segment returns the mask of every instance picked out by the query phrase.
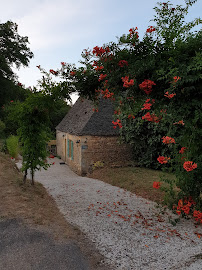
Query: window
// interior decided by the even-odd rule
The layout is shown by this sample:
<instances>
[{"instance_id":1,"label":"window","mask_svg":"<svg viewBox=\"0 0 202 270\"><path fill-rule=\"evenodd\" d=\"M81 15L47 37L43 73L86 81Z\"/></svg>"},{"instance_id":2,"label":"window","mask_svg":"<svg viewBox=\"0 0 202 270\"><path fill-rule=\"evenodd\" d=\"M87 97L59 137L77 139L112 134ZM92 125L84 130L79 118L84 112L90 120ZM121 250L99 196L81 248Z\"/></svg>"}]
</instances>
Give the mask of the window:
<instances>
[{"instance_id":1,"label":"window","mask_svg":"<svg viewBox=\"0 0 202 270\"><path fill-rule=\"evenodd\" d=\"M73 141L71 141L71 160L73 160Z\"/></svg>"},{"instance_id":2,"label":"window","mask_svg":"<svg viewBox=\"0 0 202 270\"><path fill-rule=\"evenodd\" d=\"M67 143L67 154L68 158L70 156L69 152L70 154L70 140L68 138Z\"/></svg>"},{"instance_id":3,"label":"window","mask_svg":"<svg viewBox=\"0 0 202 270\"><path fill-rule=\"evenodd\" d=\"M70 159L70 156L72 161L73 159L73 141L68 139L67 144L67 154Z\"/></svg>"}]
</instances>

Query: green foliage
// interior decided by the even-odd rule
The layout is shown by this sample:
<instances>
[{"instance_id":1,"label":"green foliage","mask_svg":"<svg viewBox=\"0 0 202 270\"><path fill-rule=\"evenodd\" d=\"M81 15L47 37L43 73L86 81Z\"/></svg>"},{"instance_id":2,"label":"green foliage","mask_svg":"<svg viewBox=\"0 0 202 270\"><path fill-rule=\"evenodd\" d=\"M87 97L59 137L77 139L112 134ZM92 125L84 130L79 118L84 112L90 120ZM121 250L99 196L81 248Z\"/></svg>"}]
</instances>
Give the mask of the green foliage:
<instances>
[{"instance_id":1,"label":"green foliage","mask_svg":"<svg viewBox=\"0 0 202 270\"><path fill-rule=\"evenodd\" d=\"M19 116L21 109L22 103L18 101L10 103L9 104L4 106L3 114L3 118L6 126L5 131L6 135L8 136L12 134L13 135L17 135L17 130L19 127Z\"/></svg>"},{"instance_id":2,"label":"green foliage","mask_svg":"<svg viewBox=\"0 0 202 270\"><path fill-rule=\"evenodd\" d=\"M192 32L193 27L201 23L200 18L188 23L184 23L189 7L197 1L187 1L185 7L179 6L174 7L169 3L160 3L154 8L156 12L154 19L154 31L148 30L140 42L136 29L130 29L130 33L121 37L117 44L113 43L106 44L101 48L95 47L93 51L83 54L86 66L86 73L93 74L94 78L99 78L100 74L107 74L106 79L100 80L96 88L101 92L108 91L113 92L114 102L119 113L114 116L114 121L120 120L122 127L120 131L123 140L131 144L134 150L134 156L140 165L156 168L163 167L175 172L177 178L176 183L180 190L179 197L191 196L196 201L199 208L201 207L202 181L202 162L202 146L201 135L202 118L201 111L202 78L201 74L202 68L201 46L202 42L202 31ZM156 84L149 96L138 87L145 79L153 80ZM183 167L184 161L192 161L197 163L197 170L187 172ZM170 199L175 197L174 187L173 183L169 183L166 200L171 205ZM162 136L169 136L176 139L176 145L166 145L162 143ZM158 155L169 157L170 161L165 166L157 162ZM143 109L143 105L147 99L156 100L149 110ZM154 115L158 121L149 121L141 119L148 112ZM130 87L123 87L123 78L128 75L128 81L133 78L134 82ZM179 153L182 146L188 149L183 160ZM75 77L75 88L77 83L77 79L81 74L81 70L77 69ZM176 94L172 99L164 96L166 92ZM104 68L97 70L91 65L96 61L95 66ZM127 61L127 65L119 65L122 60ZM87 87L92 90L95 83ZM185 125L176 124L183 120ZM175 82L174 77L181 77ZM90 96L86 91L85 96ZM82 90L82 84L78 85ZM134 115L135 119L129 116Z\"/></svg>"},{"instance_id":3,"label":"green foliage","mask_svg":"<svg viewBox=\"0 0 202 270\"><path fill-rule=\"evenodd\" d=\"M190 196L197 202L198 209L202 207L202 153L201 126L202 112L201 108L202 84L202 59L201 55L202 31L193 32L193 28L202 22L199 18L185 24L185 18L190 8L197 0L187 0L185 7L179 6L173 7L169 2L159 3L155 8L156 14L153 21L155 25L147 30L142 40L139 40L137 29L130 29L128 34L119 38L117 43L112 43L105 44L101 47L95 47L91 50L84 50L82 64L86 67L78 68L65 63L61 69L52 73L61 78L66 86L65 90L68 94L77 91L82 96L96 100L101 93L106 98L111 98L115 104L117 113L113 116L115 121L119 120L120 134L123 140L131 144L134 149L134 154L140 165L156 168L163 167L173 171L177 176L176 184L180 189L179 198ZM139 87L145 80L149 80L154 82L151 93L146 92ZM183 167L184 161L192 161L197 164L197 169L187 172ZM177 143L170 145L162 144L162 136L174 137ZM159 155L169 157L169 162L164 165L158 163L157 159ZM167 192L169 198L174 197L174 185L170 183ZM184 155L178 154L182 146L188 148ZM144 119L148 111L152 116L149 121ZM147 109L143 108L145 103L151 103L151 108ZM124 80L128 80L128 85L124 86ZM122 61L127 62L122 65Z\"/></svg>"},{"instance_id":4,"label":"green foliage","mask_svg":"<svg viewBox=\"0 0 202 270\"><path fill-rule=\"evenodd\" d=\"M55 136L56 129L55 131L56 126L60 123L67 113L69 111L70 107L64 100L58 99L60 100L53 100L52 103L52 108L50 111L49 109L50 126L51 131Z\"/></svg>"},{"instance_id":5,"label":"green foliage","mask_svg":"<svg viewBox=\"0 0 202 270\"><path fill-rule=\"evenodd\" d=\"M13 135L9 136L6 140L7 149L9 153L12 156L10 157L17 158L19 151L19 138L16 136Z\"/></svg>"},{"instance_id":6,"label":"green foliage","mask_svg":"<svg viewBox=\"0 0 202 270\"><path fill-rule=\"evenodd\" d=\"M0 120L0 138L3 138L5 135L4 131L6 127L4 122Z\"/></svg>"},{"instance_id":7,"label":"green foliage","mask_svg":"<svg viewBox=\"0 0 202 270\"><path fill-rule=\"evenodd\" d=\"M49 122L49 116L47 106L48 100L40 93L36 93L31 96L22 104L21 111L19 117L20 123L20 127L18 131L20 137L20 141L22 146L23 164L22 168L26 175L28 169L30 169L32 177L32 184L34 184L34 172L42 167L47 170L48 165L46 162L47 152L46 145L49 139L50 131L48 127L50 123Z\"/></svg>"},{"instance_id":8,"label":"green foliage","mask_svg":"<svg viewBox=\"0 0 202 270\"><path fill-rule=\"evenodd\" d=\"M29 60L33 57L33 53L30 50L27 45L29 43L27 37L23 37L18 34L18 25L10 21L5 22L7 23L0 23L0 108L5 104L11 101L16 99L20 100L25 99L24 97L27 91L22 88L20 84L18 84L17 80L17 76L13 73L12 67L15 66L18 68L22 65L23 66L28 66ZM1 110L0 112L0 118L1 116Z\"/></svg>"},{"instance_id":9,"label":"green foliage","mask_svg":"<svg viewBox=\"0 0 202 270\"><path fill-rule=\"evenodd\" d=\"M0 68L0 76L2 76L5 78L10 78L10 79L14 77L14 74L11 68L14 63L18 69L21 65L26 66L27 66L29 62L29 61L33 56L33 54L27 46L28 41L28 37L21 37L18 33L18 28L17 24L12 22L13 21L8 21L5 23L1 23L0 26L0 63L1 63Z\"/></svg>"}]
</instances>

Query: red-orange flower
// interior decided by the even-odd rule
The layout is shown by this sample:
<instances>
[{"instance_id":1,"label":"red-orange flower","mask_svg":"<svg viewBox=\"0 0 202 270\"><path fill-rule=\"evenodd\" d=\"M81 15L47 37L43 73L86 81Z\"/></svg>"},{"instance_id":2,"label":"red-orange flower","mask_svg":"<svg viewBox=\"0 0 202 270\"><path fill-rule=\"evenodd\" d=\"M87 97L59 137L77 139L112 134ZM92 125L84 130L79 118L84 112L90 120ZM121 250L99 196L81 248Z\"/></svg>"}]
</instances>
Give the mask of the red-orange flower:
<instances>
[{"instance_id":1,"label":"red-orange flower","mask_svg":"<svg viewBox=\"0 0 202 270\"><path fill-rule=\"evenodd\" d=\"M76 74L76 72L75 71L71 71L70 74L71 76L75 76Z\"/></svg>"},{"instance_id":2,"label":"red-orange flower","mask_svg":"<svg viewBox=\"0 0 202 270\"><path fill-rule=\"evenodd\" d=\"M122 128L122 125L120 120L118 118L116 122L114 121L112 121L112 122L114 126L115 129L118 125L119 128Z\"/></svg>"},{"instance_id":3,"label":"red-orange flower","mask_svg":"<svg viewBox=\"0 0 202 270\"><path fill-rule=\"evenodd\" d=\"M100 74L98 81L104 80L106 78L107 74Z\"/></svg>"},{"instance_id":4,"label":"red-orange flower","mask_svg":"<svg viewBox=\"0 0 202 270\"><path fill-rule=\"evenodd\" d=\"M195 219L197 221L201 223L202 223L202 212L195 210L194 209L193 216Z\"/></svg>"},{"instance_id":5,"label":"red-orange flower","mask_svg":"<svg viewBox=\"0 0 202 270\"><path fill-rule=\"evenodd\" d=\"M126 76L121 78L124 83L123 86L124 87L128 88L129 87L134 85L134 81L132 78L129 82L129 76Z\"/></svg>"},{"instance_id":6,"label":"red-orange flower","mask_svg":"<svg viewBox=\"0 0 202 270\"><path fill-rule=\"evenodd\" d=\"M170 159L169 157L160 156L156 159L160 162L158 163L165 164L169 161L167 160L171 160Z\"/></svg>"},{"instance_id":7,"label":"red-orange flower","mask_svg":"<svg viewBox=\"0 0 202 270\"><path fill-rule=\"evenodd\" d=\"M175 143L175 139L167 136L164 136L162 139L163 143L168 144Z\"/></svg>"},{"instance_id":8,"label":"red-orange flower","mask_svg":"<svg viewBox=\"0 0 202 270\"><path fill-rule=\"evenodd\" d=\"M175 83L182 78L178 77L180 76L177 76L173 77Z\"/></svg>"},{"instance_id":9,"label":"red-orange flower","mask_svg":"<svg viewBox=\"0 0 202 270\"><path fill-rule=\"evenodd\" d=\"M98 66L94 69L97 71L101 70L105 67L103 66Z\"/></svg>"},{"instance_id":10,"label":"red-orange flower","mask_svg":"<svg viewBox=\"0 0 202 270\"><path fill-rule=\"evenodd\" d=\"M136 26L135 30L134 28L130 28L129 31L130 35L129 33L130 38L136 37L138 40L139 36L138 31L137 33L138 28Z\"/></svg>"},{"instance_id":11,"label":"red-orange flower","mask_svg":"<svg viewBox=\"0 0 202 270\"><path fill-rule=\"evenodd\" d=\"M58 73L52 69L50 69L50 73L53 73L51 74L56 75Z\"/></svg>"},{"instance_id":12,"label":"red-orange flower","mask_svg":"<svg viewBox=\"0 0 202 270\"><path fill-rule=\"evenodd\" d=\"M164 96L169 98L169 99L173 98L176 94L176 93L169 94L168 90L164 95Z\"/></svg>"},{"instance_id":13,"label":"red-orange flower","mask_svg":"<svg viewBox=\"0 0 202 270\"><path fill-rule=\"evenodd\" d=\"M153 188L159 189L160 187L160 182L153 182Z\"/></svg>"},{"instance_id":14,"label":"red-orange flower","mask_svg":"<svg viewBox=\"0 0 202 270\"><path fill-rule=\"evenodd\" d=\"M185 161L183 165L183 167L187 172L188 170L188 172L193 170L197 168L197 164L195 163L192 162L194 161Z\"/></svg>"},{"instance_id":15,"label":"red-orange flower","mask_svg":"<svg viewBox=\"0 0 202 270\"><path fill-rule=\"evenodd\" d=\"M180 154L183 154L187 148L186 147L182 147L179 151Z\"/></svg>"},{"instance_id":16,"label":"red-orange flower","mask_svg":"<svg viewBox=\"0 0 202 270\"><path fill-rule=\"evenodd\" d=\"M139 85L140 89L143 90L148 96L152 91L152 86L155 85L156 85L153 81L146 79L140 84Z\"/></svg>"},{"instance_id":17,"label":"red-orange flower","mask_svg":"<svg viewBox=\"0 0 202 270\"><path fill-rule=\"evenodd\" d=\"M97 55L95 56L100 56L104 54L105 53L111 52L110 51L109 47L106 47L105 49L101 47L96 46L96 47L93 48L93 54Z\"/></svg>"},{"instance_id":18,"label":"red-orange flower","mask_svg":"<svg viewBox=\"0 0 202 270\"><path fill-rule=\"evenodd\" d=\"M144 119L148 121L158 123L160 120L160 118L154 114L150 114L150 112L148 112L143 116L142 117L143 121Z\"/></svg>"},{"instance_id":19,"label":"red-orange flower","mask_svg":"<svg viewBox=\"0 0 202 270\"><path fill-rule=\"evenodd\" d=\"M143 110L150 110L152 105L151 103L146 103L142 105L144 106L140 109Z\"/></svg>"},{"instance_id":20,"label":"red-orange flower","mask_svg":"<svg viewBox=\"0 0 202 270\"><path fill-rule=\"evenodd\" d=\"M153 26L151 26L145 31L148 33L150 33L156 30Z\"/></svg>"}]
</instances>

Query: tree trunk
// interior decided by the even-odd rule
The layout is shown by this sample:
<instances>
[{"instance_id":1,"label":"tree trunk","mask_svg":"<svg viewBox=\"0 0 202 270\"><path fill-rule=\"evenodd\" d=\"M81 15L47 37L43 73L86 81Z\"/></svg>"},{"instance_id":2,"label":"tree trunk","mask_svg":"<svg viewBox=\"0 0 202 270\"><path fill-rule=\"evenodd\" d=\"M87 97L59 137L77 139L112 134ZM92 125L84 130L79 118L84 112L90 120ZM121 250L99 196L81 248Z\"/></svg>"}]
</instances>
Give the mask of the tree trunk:
<instances>
[{"instance_id":1,"label":"tree trunk","mask_svg":"<svg viewBox=\"0 0 202 270\"><path fill-rule=\"evenodd\" d=\"M31 180L31 184L34 185L34 170L32 168L31 173L31 178L32 176Z\"/></svg>"},{"instance_id":2,"label":"tree trunk","mask_svg":"<svg viewBox=\"0 0 202 270\"><path fill-rule=\"evenodd\" d=\"M24 185L26 183L27 175L27 171L26 169L24 174L23 181Z\"/></svg>"}]
</instances>

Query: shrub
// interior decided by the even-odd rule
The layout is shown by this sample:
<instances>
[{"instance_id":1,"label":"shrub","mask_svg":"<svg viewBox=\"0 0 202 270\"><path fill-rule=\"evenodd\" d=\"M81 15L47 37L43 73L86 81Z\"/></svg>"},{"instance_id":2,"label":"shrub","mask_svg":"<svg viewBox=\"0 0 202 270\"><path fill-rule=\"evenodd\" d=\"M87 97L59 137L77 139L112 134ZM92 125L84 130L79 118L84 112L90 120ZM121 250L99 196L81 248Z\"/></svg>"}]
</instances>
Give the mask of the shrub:
<instances>
[{"instance_id":1,"label":"shrub","mask_svg":"<svg viewBox=\"0 0 202 270\"><path fill-rule=\"evenodd\" d=\"M0 119L0 138L3 138L4 136L4 131L6 127L4 123L4 121L3 123Z\"/></svg>"},{"instance_id":2,"label":"shrub","mask_svg":"<svg viewBox=\"0 0 202 270\"><path fill-rule=\"evenodd\" d=\"M6 141L7 148L9 153L13 158L17 158L19 151L19 140L17 136L12 135L8 137Z\"/></svg>"}]
</instances>

